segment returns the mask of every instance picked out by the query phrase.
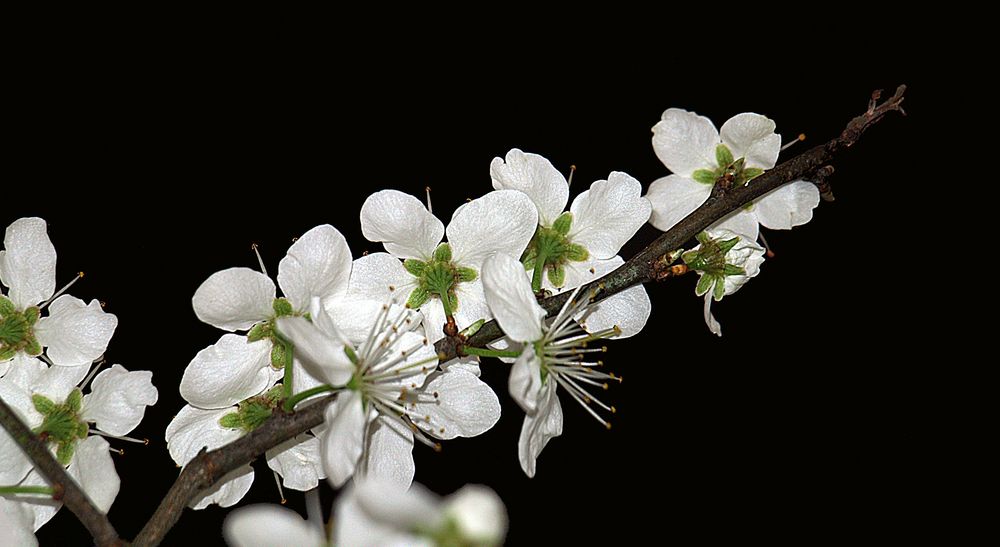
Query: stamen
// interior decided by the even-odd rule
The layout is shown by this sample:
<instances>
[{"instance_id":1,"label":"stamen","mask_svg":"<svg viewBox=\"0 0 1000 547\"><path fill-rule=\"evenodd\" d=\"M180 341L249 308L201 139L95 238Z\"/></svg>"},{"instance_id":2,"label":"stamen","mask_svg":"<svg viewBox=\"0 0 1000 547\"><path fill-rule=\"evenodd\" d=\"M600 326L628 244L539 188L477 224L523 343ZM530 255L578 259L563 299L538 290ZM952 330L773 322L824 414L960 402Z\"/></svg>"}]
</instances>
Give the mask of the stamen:
<instances>
[{"instance_id":1,"label":"stamen","mask_svg":"<svg viewBox=\"0 0 1000 547\"><path fill-rule=\"evenodd\" d=\"M110 452L118 454L120 456L124 456L124 450L122 449L118 449L109 447L108 449Z\"/></svg>"},{"instance_id":2,"label":"stamen","mask_svg":"<svg viewBox=\"0 0 1000 547\"><path fill-rule=\"evenodd\" d=\"M554 376L559 385L563 386L573 399L577 402L600 423L606 427L610 428L610 423L605 420L578 395L574 390L569 387L564 378L559 375Z\"/></svg>"},{"instance_id":3,"label":"stamen","mask_svg":"<svg viewBox=\"0 0 1000 547\"><path fill-rule=\"evenodd\" d=\"M326 532L323 525L322 511L319 493L319 487L310 490L305 493L305 497L307 514L307 521L315 526L318 532L318 537L326 537Z\"/></svg>"},{"instance_id":4,"label":"stamen","mask_svg":"<svg viewBox=\"0 0 1000 547\"><path fill-rule=\"evenodd\" d=\"M83 388L91 381L101 367L106 361L102 358L96 362L88 374L82 382L78 384L78 387Z\"/></svg>"},{"instance_id":5,"label":"stamen","mask_svg":"<svg viewBox=\"0 0 1000 547\"><path fill-rule=\"evenodd\" d=\"M764 236L762 229L758 234L758 239L766 250L766 254L767 258L774 258L775 254L772 250Z\"/></svg>"},{"instance_id":6,"label":"stamen","mask_svg":"<svg viewBox=\"0 0 1000 547\"><path fill-rule=\"evenodd\" d=\"M567 178L567 186L571 186L573 179L574 174L576 170L576 166L571 164L569 174Z\"/></svg>"},{"instance_id":7,"label":"stamen","mask_svg":"<svg viewBox=\"0 0 1000 547\"><path fill-rule=\"evenodd\" d=\"M431 187L426 185L425 189L426 195L427 209L429 213L433 213L432 209L431 194Z\"/></svg>"},{"instance_id":8,"label":"stamen","mask_svg":"<svg viewBox=\"0 0 1000 547\"><path fill-rule=\"evenodd\" d=\"M68 283L42 304L39 307L40 311L44 309L53 301L64 293L71 287L80 279L84 277L84 272L81 271Z\"/></svg>"},{"instance_id":9,"label":"stamen","mask_svg":"<svg viewBox=\"0 0 1000 547\"><path fill-rule=\"evenodd\" d=\"M284 505L288 502L284 495L279 475L276 471L272 471L279 494L280 500L280 505Z\"/></svg>"},{"instance_id":10,"label":"stamen","mask_svg":"<svg viewBox=\"0 0 1000 547\"><path fill-rule=\"evenodd\" d=\"M124 436L119 436L110 434L97 429L90 429L88 433L99 435L104 437L138 444L142 444L148 446L150 442L148 438L138 439L130 437Z\"/></svg>"},{"instance_id":11,"label":"stamen","mask_svg":"<svg viewBox=\"0 0 1000 547\"><path fill-rule=\"evenodd\" d=\"M37 357L46 363L50 366L55 366L53 362L44 354L42 354Z\"/></svg>"},{"instance_id":12,"label":"stamen","mask_svg":"<svg viewBox=\"0 0 1000 547\"><path fill-rule=\"evenodd\" d=\"M784 145L780 149L781 152L789 148L795 144L803 141L807 138L804 133L800 133L797 138Z\"/></svg>"},{"instance_id":13,"label":"stamen","mask_svg":"<svg viewBox=\"0 0 1000 547\"><path fill-rule=\"evenodd\" d=\"M257 259L262 273L267 277L267 271L262 258L259 252L257 243L252 243L251 246L252 251L255 253Z\"/></svg>"}]
</instances>

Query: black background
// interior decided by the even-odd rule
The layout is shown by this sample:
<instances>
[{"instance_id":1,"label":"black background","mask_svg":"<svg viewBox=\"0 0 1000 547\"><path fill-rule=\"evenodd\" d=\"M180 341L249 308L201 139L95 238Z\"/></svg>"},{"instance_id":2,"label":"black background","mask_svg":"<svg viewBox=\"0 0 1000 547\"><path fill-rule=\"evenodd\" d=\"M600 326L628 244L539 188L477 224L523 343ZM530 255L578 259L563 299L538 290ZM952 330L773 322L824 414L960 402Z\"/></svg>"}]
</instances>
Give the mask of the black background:
<instances>
[{"instance_id":1,"label":"black background","mask_svg":"<svg viewBox=\"0 0 1000 547\"><path fill-rule=\"evenodd\" d=\"M421 195L429 184L437 216L447 220L455 207L490 190L489 161L513 147L543 154L562 170L577 165L573 195L613 170L624 170L647 184L667 173L650 146L650 129L666 107L689 108L720 123L738 112L757 111L773 118L786 139L803 131L809 138L786 155L826 141L865 108L871 90L909 82L908 118L890 116L835 162L835 203L821 203L812 222L791 232L766 232L777 257L764 263L760 276L713 308L726 334L719 340L705 328L692 276L647 287L655 307L645 331L628 341L612 343L606 362L626 379L608 395L619 411L609 432L564 397L565 431L543 451L534 480L519 470L516 445L523 415L506 393L506 364L486 361L483 378L496 389L505 411L497 427L478 438L447 441L441 454L416 446L417 481L445 494L467 483L485 483L500 492L511 516L510 543L602 543L752 537L799 540L839 537L891 537L901 529L919 532L930 524L925 514L929 439L938 425L933 402L925 397L928 370L898 357L897 349L909 335L899 321L912 309L885 278L884 262L892 255L891 189L898 179L899 159L912 151L929 98L911 71L889 69L870 77L856 72L857 59L804 73L738 71L707 63L682 70L662 56L649 62L630 55L485 58L474 73L466 62L440 55L357 61L343 51L322 61L226 47L181 55L167 47L137 53L120 44L94 56L65 52L50 64L32 66L12 86L18 95L9 112L6 176L0 194L0 225L31 214L44 217L57 250L60 285L81 269L87 273L71 294L103 300L121 321L106 357L131 369L150 369L161 396L134 435L153 439L148 447L124 445L126 456L114 458L124 483L109 516L123 537L134 537L178 473L162 441L166 425L183 404L176 387L187 362L222 333L197 321L189 303L194 290L211 273L232 266L257 267L250 245L256 241L272 275L292 240L316 224L331 223L345 234L355 256L382 249L362 239L357 214L366 195L387 187ZM220 544L224 509L187 511L165 544ZM87 544L86 530L65 509L38 533L41 543ZM256 484L243 503L278 501L271 472L258 460ZM621 253L628 258L658 233L647 225ZM287 491L290 507L302 509L302 495ZM323 486L327 506L334 495Z\"/></svg>"}]
</instances>

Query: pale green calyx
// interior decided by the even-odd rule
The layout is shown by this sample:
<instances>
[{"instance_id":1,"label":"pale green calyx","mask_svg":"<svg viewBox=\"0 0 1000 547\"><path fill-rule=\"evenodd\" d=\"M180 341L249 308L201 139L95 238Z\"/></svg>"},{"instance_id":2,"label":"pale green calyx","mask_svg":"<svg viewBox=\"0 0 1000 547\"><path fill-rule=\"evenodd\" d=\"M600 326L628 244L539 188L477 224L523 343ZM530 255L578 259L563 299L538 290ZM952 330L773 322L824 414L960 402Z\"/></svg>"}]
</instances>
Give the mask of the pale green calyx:
<instances>
[{"instance_id":1,"label":"pale green calyx","mask_svg":"<svg viewBox=\"0 0 1000 547\"><path fill-rule=\"evenodd\" d=\"M453 518L444 518L435 527L420 527L414 530L415 534L427 540L429 544L438 547L490 547L501 544L498 541L485 541L481 539L470 538L466 536L457 520Z\"/></svg>"},{"instance_id":2,"label":"pale green calyx","mask_svg":"<svg viewBox=\"0 0 1000 547\"><path fill-rule=\"evenodd\" d=\"M276 298L273 303L274 315L268 320L258 323L248 332L247 337L248 343L266 339L270 340L272 344L271 361L272 368L279 370L291 365L292 359L292 349L290 344L277 335L273 327L275 319L285 316L294 316L301 315L309 319L308 314L300 314L295 312L290 302L284 298Z\"/></svg>"},{"instance_id":3,"label":"pale green calyx","mask_svg":"<svg viewBox=\"0 0 1000 547\"><path fill-rule=\"evenodd\" d=\"M746 167L744 158L735 159L726 144L719 144L716 148L716 159L717 167L713 169L698 169L691 176L697 182L713 185L720 181L727 180L731 182L733 186L740 186L763 174L764 170L756 167Z\"/></svg>"},{"instance_id":4,"label":"pale green calyx","mask_svg":"<svg viewBox=\"0 0 1000 547\"><path fill-rule=\"evenodd\" d=\"M735 275L747 275L743 267L727 263L726 255L740 240L739 236L724 240L712 239L707 233L703 232L696 236L701 245L696 249L683 253L682 258L689 268L698 272L701 276L696 287L696 295L701 296L712 290L714 300L721 300L725 293L725 277Z\"/></svg>"},{"instance_id":5,"label":"pale green calyx","mask_svg":"<svg viewBox=\"0 0 1000 547\"><path fill-rule=\"evenodd\" d=\"M251 397L238 403L236 411L225 415L219 419L219 424L225 428L234 429L241 429L248 433L254 430L265 422L272 414L274 409L280 404L283 386L278 385L263 394Z\"/></svg>"},{"instance_id":6,"label":"pale green calyx","mask_svg":"<svg viewBox=\"0 0 1000 547\"><path fill-rule=\"evenodd\" d=\"M40 316L40 309L36 306L29 307L23 311L18 311L9 299L0 294L0 362L12 359L17 353L22 351L30 356L39 356L42 352L42 348L35 336L33 329Z\"/></svg>"},{"instance_id":7,"label":"pale green calyx","mask_svg":"<svg viewBox=\"0 0 1000 547\"><path fill-rule=\"evenodd\" d=\"M478 273L475 269L461 266L452 260L452 252L449 243L441 243L435 250L431 258L426 261L415 259L406 259L403 264L405 269L417 279L417 284L406 303L407 307L415 309L423 305L434 296L438 297L442 302L446 315L451 316L459 305L456 294L456 288L459 283L475 281L478 277Z\"/></svg>"},{"instance_id":8,"label":"pale green calyx","mask_svg":"<svg viewBox=\"0 0 1000 547\"><path fill-rule=\"evenodd\" d=\"M534 272L532 279L532 288L535 292L541 289L542 273L546 271L551 284L556 287L562 287L565 283L565 265L571 261L578 262L587 260L590 252L583 246L572 242L568 236L572 225L573 217L571 212L564 212L553 222L551 227L539 225L533 237L521 258L526 270Z\"/></svg>"},{"instance_id":9,"label":"pale green calyx","mask_svg":"<svg viewBox=\"0 0 1000 547\"><path fill-rule=\"evenodd\" d=\"M82 393L77 387L67 397L64 403L58 404L40 394L32 394L32 402L35 408L43 417L42 423L34 429L34 433L44 440L55 443L57 447L56 458L63 465L68 465L74 453L77 441L87 437L89 430L88 424L80 416Z\"/></svg>"}]
</instances>

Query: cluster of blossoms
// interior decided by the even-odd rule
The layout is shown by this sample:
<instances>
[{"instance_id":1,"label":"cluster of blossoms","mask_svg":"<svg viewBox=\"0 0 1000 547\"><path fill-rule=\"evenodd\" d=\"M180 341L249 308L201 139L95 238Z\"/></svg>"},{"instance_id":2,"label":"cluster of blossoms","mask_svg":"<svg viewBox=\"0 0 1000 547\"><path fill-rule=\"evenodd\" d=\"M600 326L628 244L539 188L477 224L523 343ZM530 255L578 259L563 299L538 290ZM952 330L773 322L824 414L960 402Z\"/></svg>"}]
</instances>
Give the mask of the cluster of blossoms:
<instances>
[{"instance_id":1,"label":"cluster of blossoms","mask_svg":"<svg viewBox=\"0 0 1000 547\"><path fill-rule=\"evenodd\" d=\"M775 165L782 144L771 119L750 112L734 116L718 130L706 117L670 108L653 129L654 152L673 173L652 183L644 197L641 182L617 170L577 195L568 208L570 182L545 157L515 149L490 164L493 190L457 209L446 227L418 198L388 189L369 196L360 210L362 234L386 250L354 258L343 235L331 225L316 226L294 241L279 265L275 285L259 255L260 271L236 266L213 274L195 291L193 306L198 319L225 332L217 342L199 352L185 370L179 391L187 403L166 428L169 455L184 467L202 450L219 448L263 425L274 412L316 403L315 395L335 393L321 425L266 452L266 460L280 486L312 493L309 521L281 507L255 506L231 514L224 533L233 545L290 544L497 544L503 540L507 516L492 490L471 486L441 501L414 484L413 447L418 442L439 451L441 440L481 435L500 419L501 406L492 388L480 379L480 357L496 357L510 364L508 392L525 413L517 453L524 474L534 477L540 452L564 428L560 391L608 429L617 408L595 394L622 380L597 358L608 349L592 343L637 335L647 322L652 304L642 284L604 298L594 281L623 265L620 250L646 222L666 231L708 199L718 184L723 190L748 184ZM0 261L0 278L11 290L0 303L0 395L52 442L58 458L83 482L92 474L73 470L108 458L106 441L89 433L125 434L137 425L144 407L157 399L147 373L130 373L117 365L93 378L90 395L81 394L88 366L102 354L117 320L97 306L64 295L54 300L54 254L38 219L24 219L9 227ZM769 193L700 233L695 247L670 254L700 276L694 292L705 298L704 319L712 333L722 335L710 305L733 293L759 272L765 249L757 244L760 228L787 229L809 221L820 195L813 183L797 181ZM192 501L192 508L235 505L250 489L255 471L245 464ZM333 531L323 524L314 490L322 479L345 491L338 500ZM39 484L27 460L0 468L0 484ZM467 337L493 318L506 336L485 347L467 347ZM562 308L550 318L539 304L540 297L569 292ZM6 506L0 518L29 520L21 502L0 498ZM448 360L433 345L447 336L459 345L459 356ZM0 432L0 455L18 457L17 447ZM95 495L109 504L115 493L95 491Z\"/></svg>"},{"instance_id":2,"label":"cluster of blossoms","mask_svg":"<svg viewBox=\"0 0 1000 547\"><path fill-rule=\"evenodd\" d=\"M7 227L0 256L0 281L8 291L0 296L0 398L38 435L49 444L57 461L67 467L68 474L77 482L99 510L107 512L118 494L120 481L110 454L113 450L106 439L136 441L126 436L140 424L147 406L154 404L159 396L148 371L130 371L117 364L101 371L102 357L117 326L117 316L104 312L99 301L86 302L64 293L67 287L56 293L56 253L42 218L21 218ZM34 532L49 520L63 505L52 497L51 489L7 431L0 430L0 529L4 545L36 545Z\"/></svg>"}]
</instances>

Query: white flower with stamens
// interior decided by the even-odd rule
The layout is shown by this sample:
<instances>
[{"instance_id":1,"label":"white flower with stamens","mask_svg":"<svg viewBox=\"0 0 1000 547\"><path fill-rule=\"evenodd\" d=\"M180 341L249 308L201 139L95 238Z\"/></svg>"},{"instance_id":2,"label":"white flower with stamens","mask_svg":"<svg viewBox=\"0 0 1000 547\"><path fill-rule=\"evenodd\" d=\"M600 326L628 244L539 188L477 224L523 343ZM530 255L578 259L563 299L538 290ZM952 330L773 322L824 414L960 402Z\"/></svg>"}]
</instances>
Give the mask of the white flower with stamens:
<instances>
[{"instance_id":1,"label":"white flower with stamens","mask_svg":"<svg viewBox=\"0 0 1000 547\"><path fill-rule=\"evenodd\" d=\"M704 319L710 331L721 337L721 326L711 312L712 300L721 300L724 296L733 294L751 278L757 275L764 260L764 249L746 236L724 229L707 230L698 235L699 245L681 255L688 267L700 275L695 294L705 297L704 308Z\"/></svg>"},{"instance_id":2,"label":"white flower with stamens","mask_svg":"<svg viewBox=\"0 0 1000 547\"><path fill-rule=\"evenodd\" d=\"M537 207L538 222L532 239L521 258L536 292L542 288L570 290L594 280L623 264L617 252L649 219L651 208L649 201L641 195L641 183L623 172L612 172L606 180L598 180L574 199L569 211L565 211L568 200L569 182L547 159L539 155L512 149L504 159L497 157L491 162L491 175L494 188L515 190L525 193ZM621 337L633 336L645 324L651 309L651 303L642 285L637 285L592 306L586 319L588 330L602 330L618 324L622 331Z\"/></svg>"},{"instance_id":3,"label":"white flower with stamens","mask_svg":"<svg viewBox=\"0 0 1000 547\"><path fill-rule=\"evenodd\" d=\"M524 345L520 355L512 366L509 382L510 393L526 413L519 441L519 458L522 468L529 477L534 477L536 459L550 439L562 434L563 416L556 389L560 387L609 430L612 425L596 411L593 406L613 414L616 407L606 405L588 392L591 388L607 389L609 381L621 381L621 377L596 370L603 362L584 360L588 353L603 352L605 348L586 348L587 344L594 340L613 337L621 332L617 327L591 333L584 332L573 319L586 311L593 294L578 297L579 288L574 291L556 317L547 324L545 320L546 312L538 305L520 262L508 255L497 254L486 261L482 270L487 300L499 325L509 339Z\"/></svg>"},{"instance_id":4,"label":"white flower with stamens","mask_svg":"<svg viewBox=\"0 0 1000 547\"><path fill-rule=\"evenodd\" d=\"M495 191L461 206L454 214L447 228L414 197L394 190L384 190L369 196L361 208L361 223L363 235L371 241L382 242L388 253L374 253L355 261L353 280L358 279L358 291L367 299L385 301L397 293L409 308L418 309L424 314L426 332L431 344L444 337L443 330L448 315L453 315L460 330L480 319L490 319L483 292L479 271L484 260L496 252L520 255L531 239L537 224L536 208L524 193L508 190ZM441 241L447 232L447 244Z\"/></svg>"},{"instance_id":5,"label":"white flower with stamens","mask_svg":"<svg viewBox=\"0 0 1000 547\"><path fill-rule=\"evenodd\" d=\"M18 355L42 359L51 364L64 367L87 367L104 353L117 325L117 316L104 312L97 299L88 304L77 298L63 294L82 274L57 293L55 276L56 252L47 234L45 220L38 218L21 218L7 227L4 240L4 250L0 250L0 282L9 288L7 296L0 295L0 377L6 375L10 368L12 359ZM41 316L47 308L48 316Z\"/></svg>"},{"instance_id":6,"label":"white flower with stamens","mask_svg":"<svg viewBox=\"0 0 1000 547\"><path fill-rule=\"evenodd\" d=\"M120 482L110 455L111 448L104 437L133 442L147 442L123 436L137 427L144 415L146 407L157 402L158 392L151 382L152 373L148 371L129 371L117 364L97 374L90 383L89 394L83 395L83 388L92 376L81 379L79 367L47 367L36 360L19 357L23 361L7 377L0 379L0 396L39 437L49 442L58 461L67 467L67 472L77 481L98 509L107 512L117 495ZM0 484L15 484L29 476L33 464L5 432L0 432L0 451L4 464L0 469ZM30 505L36 513L36 529L54 513L51 505Z\"/></svg>"},{"instance_id":7,"label":"white flower with stamens","mask_svg":"<svg viewBox=\"0 0 1000 547\"><path fill-rule=\"evenodd\" d=\"M781 137L774 132L775 123L767 117L753 113L744 113L731 117L718 131L708 118L672 107L663 113L661 121L654 125L652 143L657 156L673 174L653 181L646 196L654 206L650 223L658 229L667 231L708 199L715 184L722 180L735 186L745 184L775 165L781 148ZM787 229L807 223L812 217L812 210L818 205L820 197L815 185L805 181L796 181L765 194L750 205L730 214L712 226L744 234L752 240L757 240L760 225L773 229Z\"/></svg>"},{"instance_id":8,"label":"white flower with stamens","mask_svg":"<svg viewBox=\"0 0 1000 547\"><path fill-rule=\"evenodd\" d=\"M433 346L422 333L420 313L394 305L370 302L357 304L355 321L369 325L367 337L357 346L336 327L328 315L320 310L313 311L311 322L302 317L282 317L277 320L278 331L292 342L297 357L312 374L340 391L338 398L326 410L321 446L327 478L336 487L342 486L352 475L361 474L385 478L406 486L412 481L414 470L412 451L414 438L438 450L440 446L434 439L476 436L491 428L500 417L500 405L495 393L472 373L459 368L437 371L438 357Z\"/></svg>"},{"instance_id":9,"label":"white flower with stamens","mask_svg":"<svg viewBox=\"0 0 1000 547\"><path fill-rule=\"evenodd\" d=\"M0 545L8 546L31 547L37 546L38 542L34 534L34 516L26 503L0 495Z\"/></svg>"}]
</instances>

